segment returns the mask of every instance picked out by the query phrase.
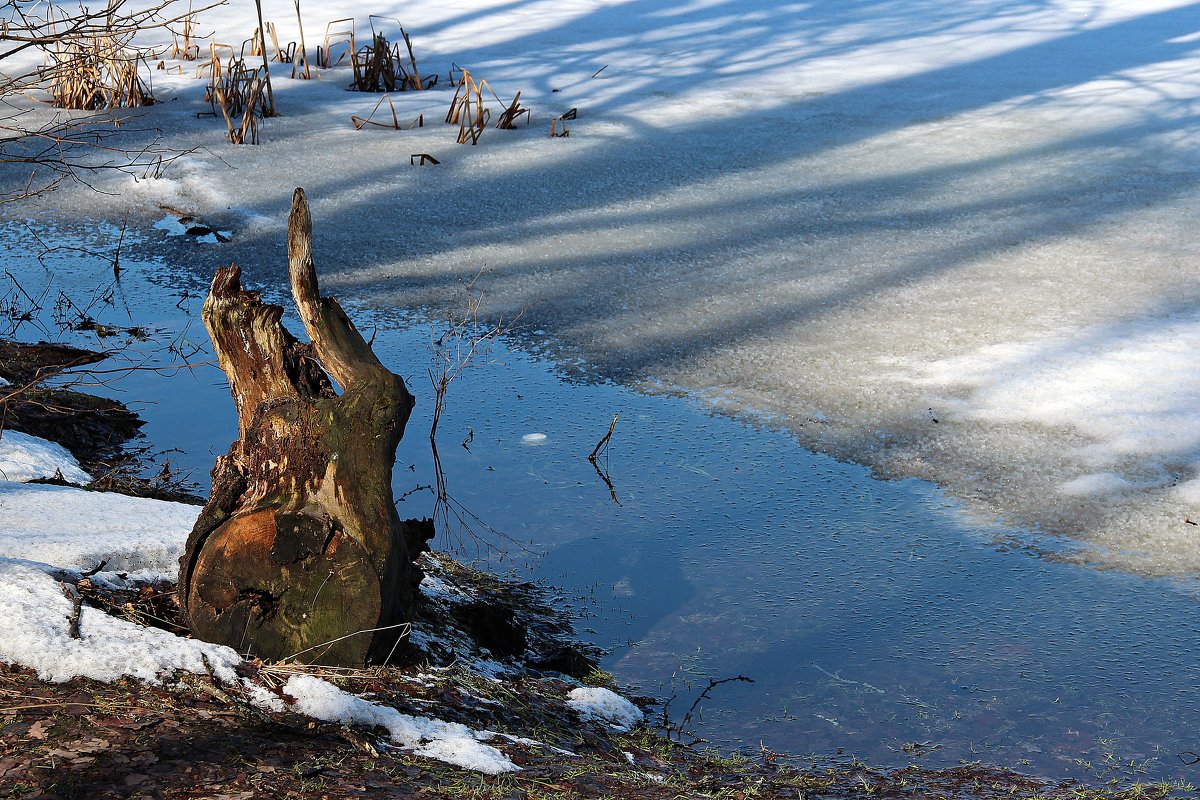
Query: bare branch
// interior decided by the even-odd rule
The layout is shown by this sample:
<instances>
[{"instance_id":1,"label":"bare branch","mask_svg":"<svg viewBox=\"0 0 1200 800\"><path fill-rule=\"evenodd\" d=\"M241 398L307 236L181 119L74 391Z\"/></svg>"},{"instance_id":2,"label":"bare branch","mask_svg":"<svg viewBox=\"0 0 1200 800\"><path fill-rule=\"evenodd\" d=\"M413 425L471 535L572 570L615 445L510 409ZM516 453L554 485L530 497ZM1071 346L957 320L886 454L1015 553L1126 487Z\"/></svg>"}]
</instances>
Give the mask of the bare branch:
<instances>
[{"instance_id":1,"label":"bare branch","mask_svg":"<svg viewBox=\"0 0 1200 800\"><path fill-rule=\"evenodd\" d=\"M150 131L127 126L128 120L101 113L82 117L56 116L48 121L37 121L26 99L19 105L12 100L32 90L48 92L54 106L100 112L115 108L148 105L154 101L141 75L152 49L136 44L137 37L154 29L173 30L172 26L222 2L176 14L177 0L159 0L144 7L130 7L125 0L110 0L99 6L0 0L0 102L8 111L0 110L0 164L21 164L29 166L29 177L13 190L0 193L0 204L49 192L68 179L91 186L86 177L104 171L120 171L138 178L156 177L183 153L161 148L159 135L152 136L149 144L130 148L122 142ZM41 51L43 64L4 71L6 64L28 64L27 50Z\"/></svg>"}]
</instances>

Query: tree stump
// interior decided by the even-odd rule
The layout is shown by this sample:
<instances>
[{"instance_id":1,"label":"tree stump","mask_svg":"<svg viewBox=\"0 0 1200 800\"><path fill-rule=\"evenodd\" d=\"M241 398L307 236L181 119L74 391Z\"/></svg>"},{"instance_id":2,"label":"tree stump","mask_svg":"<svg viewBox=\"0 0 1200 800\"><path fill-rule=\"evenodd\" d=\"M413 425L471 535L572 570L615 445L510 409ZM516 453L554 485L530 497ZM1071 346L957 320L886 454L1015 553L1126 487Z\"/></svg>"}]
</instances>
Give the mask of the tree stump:
<instances>
[{"instance_id":1,"label":"tree stump","mask_svg":"<svg viewBox=\"0 0 1200 800\"><path fill-rule=\"evenodd\" d=\"M257 292L242 290L238 265L217 270L202 314L221 367L227 376L239 418L239 438L214 466L211 496L191 532L180 565L180 600L194 635L265 659L345 666L384 662L412 618L420 571L413 562L433 533L431 520L399 520L390 483L395 453L414 402L402 379L383 366L335 300L320 297L311 247L312 223L304 191L295 190L288 229L289 271L293 296L311 343L301 343L281 325L282 307L264 303Z\"/></svg>"}]
</instances>

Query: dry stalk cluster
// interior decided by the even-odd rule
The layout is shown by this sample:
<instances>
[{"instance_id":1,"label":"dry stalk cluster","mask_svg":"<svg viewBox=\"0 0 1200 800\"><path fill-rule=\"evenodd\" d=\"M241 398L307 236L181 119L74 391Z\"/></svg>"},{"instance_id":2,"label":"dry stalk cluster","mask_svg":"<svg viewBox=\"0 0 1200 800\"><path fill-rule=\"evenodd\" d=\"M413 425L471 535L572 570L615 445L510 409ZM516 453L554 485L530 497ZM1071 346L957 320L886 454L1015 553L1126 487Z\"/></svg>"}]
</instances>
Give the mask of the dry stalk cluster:
<instances>
[{"instance_id":1,"label":"dry stalk cluster","mask_svg":"<svg viewBox=\"0 0 1200 800\"><path fill-rule=\"evenodd\" d=\"M212 106L214 115L219 111L226 121L229 141L235 144L258 144L258 118L267 115L265 68L248 66L243 58L236 56L231 46L212 43L210 47L211 60L206 66L210 76L206 98Z\"/></svg>"},{"instance_id":2,"label":"dry stalk cluster","mask_svg":"<svg viewBox=\"0 0 1200 800\"><path fill-rule=\"evenodd\" d=\"M46 48L47 63L44 68L53 105L59 108L81 110L98 110L120 108L134 108L153 104L154 100L148 87L141 79L139 71L145 63L144 54L127 47L123 40L115 36L98 34L69 36Z\"/></svg>"},{"instance_id":3,"label":"dry stalk cluster","mask_svg":"<svg viewBox=\"0 0 1200 800\"><path fill-rule=\"evenodd\" d=\"M190 14L175 14L176 0L155 0L127 5L125 0L110 0L97 4L83 4L2 0L6 12L0 16L0 163L28 165L28 180L0 191L0 204L52 190L68 179L89 185L89 176L108 171L145 176L156 175L181 153L163 148L151 130L134 128L152 136L154 142L126 148L119 142L119 133L131 125L128 115L112 116L107 110L143 106L153 102L148 76L140 71L153 56L150 50L136 46L137 37L155 29L176 32ZM25 110L3 102L8 96L32 90L45 91L57 107L94 112L87 116L58 116L44 124L30 124ZM43 63L26 69L17 59L28 52L40 54ZM190 46L191 28L184 24L186 45Z\"/></svg>"},{"instance_id":4,"label":"dry stalk cluster","mask_svg":"<svg viewBox=\"0 0 1200 800\"><path fill-rule=\"evenodd\" d=\"M273 22L266 22L264 26L275 52L271 59L280 63L288 64L293 62L297 49L297 44L292 42L285 46L281 46L279 41L276 27ZM250 55L262 58L266 45L261 29L256 27L248 43L250 47Z\"/></svg>"},{"instance_id":5,"label":"dry stalk cluster","mask_svg":"<svg viewBox=\"0 0 1200 800\"><path fill-rule=\"evenodd\" d=\"M500 129L512 129L520 116L525 116L528 124L530 111L520 105L520 92L517 93L513 101L508 104L504 103L485 80L476 81L466 69L462 69L455 93L446 117L446 123L459 125L459 132L457 140L459 144L476 144L491 118L491 111L486 107L483 97L483 89L487 90L503 110L494 127Z\"/></svg>"},{"instance_id":6,"label":"dry stalk cluster","mask_svg":"<svg viewBox=\"0 0 1200 800\"><path fill-rule=\"evenodd\" d=\"M550 137L566 137L570 136L570 132L565 123L569 120L575 120L577 117L577 108L572 108L567 112L552 119L550 133Z\"/></svg>"},{"instance_id":7,"label":"dry stalk cluster","mask_svg":"<svg viewBox=\"0 0 1200 800\"><path fill-rule=\"evenodd\" d=\"M355 24L354 18L342 18L327 23L323 47L318 45L317 56L318 65L322 68L327 69L337 65L348 55L353 55L356 49L355 34L354 30ZM336 49L337 57L332 57Z\"/></svg>"},{"instance_id":8,"label":"dry stalk cluster","mask_svg":"<svg viewBox=\"0 0 1200 800\"><path fill-rule=\"evenodd\" d=\"M348 89L367 92L422 91L437 85L438 75L421 76L416 60L410 36L394 18L379 18L374 15L370 17L373 39L371 44L352 53L354 80ZM424 127L424 114L419 115L411 124L401 125L390 95L384 94L366 118L352 115L351 120L357 130L370 125L398 130ZM376 26L376 20L390 19L399 31L405 45L406 54L400 48L398 43L392 44ZM375 116L385 101L391 112L391 122L374 120Z\"/></svg>"},{"instance_id":9,"label":"dry stalk cluster","mask_svg":"<svg viewBox=\"0 0 1200 800\"><path fill-rule=\"evenodd\" d=\"M437 74L421 79L409 35L401 27L400 31L407 48L407 56L400 49L398 43L390 43L382 32L375 33L371 43L352 53L352 63L354 78L350 90L368 92L419 91L430 88L437 83Z\"/></svg>"},{"instance_id":10,"label":"dry stalk cluster","mask_svg":"<svg viewBox=\"0 0 1200 800\"><path fill-rule=\"evenodd\" d=\"M170 53L171 58L180 60L193 61L200 57L200 45L194 41L196 30L196 17L192 10L190 2L188 14L181 21L181 30L173 35L174 44Z\"/></svg>"}]
</instances>

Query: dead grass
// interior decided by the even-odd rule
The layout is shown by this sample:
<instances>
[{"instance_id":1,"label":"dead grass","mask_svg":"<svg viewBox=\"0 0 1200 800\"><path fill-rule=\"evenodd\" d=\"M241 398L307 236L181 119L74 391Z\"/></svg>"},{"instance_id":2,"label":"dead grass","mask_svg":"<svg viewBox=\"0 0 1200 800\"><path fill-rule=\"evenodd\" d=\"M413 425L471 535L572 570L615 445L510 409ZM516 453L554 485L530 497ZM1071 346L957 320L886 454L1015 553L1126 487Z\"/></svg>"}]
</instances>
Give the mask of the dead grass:
<instances>
[{"instance_id":1,"label":"dead grass","mask_svg":"<svg viewBox=\"0 0 1200 800\"><path fill-rule=\"evenodd\" d=\"M295 7L299 31L300 40L292 55L291 61L292 67L292 78L308 80L312 78L310 64L307 54L300 5L300 0L295 0Z\"/></svg>"},{"instance_id":2,"label":"dead grass","mask_svg":"<svg viewBox=\"0 0 1200 800\"><path fill-rule=\"evenodd\" d=\"M201 67L209 72L209 84L206 96L215 114L219 112L226 122L228 140L234 144L258 144L258 118L267 115L265 70L260 67L249 67L241 57L235 55L232 46L212 42L210 46L210 61Z\"/></svg>"},{"instance_id":3,"label":"dead grass","mask_svg":"<svg viewBox=\"0 0 1200 800\"><path fill-rule=\"evenodd\" d=\"M280 63L291 63L296 49L296 43L290 43L286 48L280 45L275 23L267 21L264 26L275 52L271 59ZM262 57L265 49L265 41L262 32L259 28L255 28L251 38L251 56Z\"/></svg>"},{"instance_id":4,"label":"dead grass","mask_svg":"<svg viewBox=\"0 0 1200 800\"><path fill-rule=\"evenodd\" d=\"M446 117L446 123L459 125L458 144L477 144L479 139L491 118L491 111L486 106L483 96L485 88L502 110L495 127L501 129L512 129L519 118L524 115L528 122L531 115L530 110L520 105L520 92L517 93L512 102L507 104L502 101L485 79L476 81L467 69L462 69L451 104Z\"/></svg>"},{"instance_id":5,"label":"dead grass","mask_svg":"<svg viewBox=\"0 0 1200 800\"><path fill-rule=\"evenodd\" d=\"M577 115L577 109L573 108L567 112L552 119L550 134L551 137L566 137L570 136L570 132L566 124L567 121L576 119Z\"/></svg>"},{"instance_id":6,"label":"dead grass","mask_svg":"<svg viewBox=\"0 0 1200 800\"><path fill-rule=\"evenodd\" d=\"M412 49L411 39L401 27L401 33L407 46L407 58L401 51L398 44L390 43L382 32L374 33L372 43L352 53L353 81L349 89L356 91L369 92L420 91L436 84L437 76L433 75L426 79L421 78Z\"/></svg>"},{"instance_id":7,"label":"dead grass","mask_svg":"<svg viewBox=\"0 0 1200 800\"><path fill-rule=\"evenodd\" d=\"M317 56L317 61L320 67L326 69L336 65L356 51L355 28L355 21L353 17L333 20L327 23L324 41L324 46L318 47ZM336 58L332 55L336 49L337 54Z\"/></svg>"},{"instance_id":8,"label":"dead grass","mask_svg":"<svg viewBox=\"0 0 1200 800\"><path fill-rule=\"evenodd\" d=\"M182 21L182 27L180 33L174 35L174 45L170 53L170 58L188 61L196 60L200 54L200 45L193 41L196 30L196 16L191 9L193 4L189 3L189 11Z\"/></svg>"},{"instance_id":9,"label":"dead grass","mask_svg":"<svg viewBox=\"0 0 1200 800\"><path fill-rule=\"evenodd\" d=\"M145 65L144 55L126 47L125 43L116 37L103 35L82 35L65 38L47 50L46 73L49 77L48 89L55 107L78 110L100 110L148 106L155 102L150 90L141 78L140 71Z\"/></svg>"},{"instance_id":10,"label":"dead grass","mask_svg":"<svg viewBox=\"0 0 1200 800\"><path fill-rule=\"evenodd\" d=\"M351 116L351 120L356 129L360 130L368 125L398 130L419 128L424 126L424 115L420 114L411 124L404 126L399 122L395 107L391 100L390 95L384 94L379 99L367 117ZM380 109L384 102L388 104L391 115L391 122L374 120L375 115Z\"/></svg>"},{"instance_id":11,"label":"dead grass","mask_svg":"<svg viewBox=\"0 0 1200 800\"><path fill-rule=\"evenodd\" d=\"M482 91L485 81L476 82L465 68L462 72L446 117L446 123L459 125L458 143L476 145L491 114L485 107L482 98Z\"/></svg>"},{"instance_id":12,"label":"dead grass","mask_svg":"<svg viewBox=\"0 0 1200 800\"><path fill-rule=\"evenodd\" d=\"M504 110L500 115L495 126L498 129L512 129L516 127L516 123L522 115L525 115L527 125L531 119L531 113L529 109L520 105L521 92L518 91L513 100Z\"/></svg>"}]
</instances>

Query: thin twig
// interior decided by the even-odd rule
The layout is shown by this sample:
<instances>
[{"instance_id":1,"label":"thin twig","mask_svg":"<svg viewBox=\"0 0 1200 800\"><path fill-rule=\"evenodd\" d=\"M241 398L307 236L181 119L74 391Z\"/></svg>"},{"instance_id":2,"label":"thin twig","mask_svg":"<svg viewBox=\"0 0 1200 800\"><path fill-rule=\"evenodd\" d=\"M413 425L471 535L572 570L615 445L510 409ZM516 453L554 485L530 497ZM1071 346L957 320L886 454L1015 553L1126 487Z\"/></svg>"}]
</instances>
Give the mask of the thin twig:
<instances>
[{"instance_id":1,"label":"thin twig","mask_svg":"<svg viewBox=\"0 0 1200 800\"><path fill-rule=\"evenodd\" d=\"M599 441L592 452L588 457L588 460L595 463L602 448L606 448L614 432L619 416L619 414L615 414L608 430L604 436Z\"/></svg>"},{"instance_id":2,"label":"thin twig","mask_svg":"<svg viewBox=\"0 0 1200 800\"><path fill-rule=\"evenodd\" d=\"M361 634L374 633L387 630L399 628L411 628L411 624L406 622L392 625L356 631L331 640L314 645L292 654L284 658L283 661L290 661L298 656L316 649L324 647L328 647L336 643Z\"/></svg>"}]
</instances>

